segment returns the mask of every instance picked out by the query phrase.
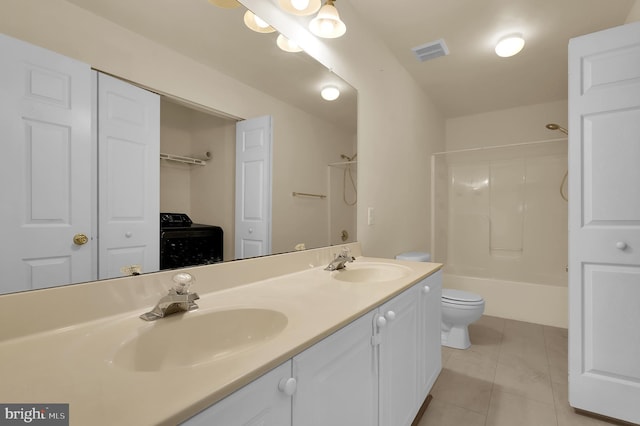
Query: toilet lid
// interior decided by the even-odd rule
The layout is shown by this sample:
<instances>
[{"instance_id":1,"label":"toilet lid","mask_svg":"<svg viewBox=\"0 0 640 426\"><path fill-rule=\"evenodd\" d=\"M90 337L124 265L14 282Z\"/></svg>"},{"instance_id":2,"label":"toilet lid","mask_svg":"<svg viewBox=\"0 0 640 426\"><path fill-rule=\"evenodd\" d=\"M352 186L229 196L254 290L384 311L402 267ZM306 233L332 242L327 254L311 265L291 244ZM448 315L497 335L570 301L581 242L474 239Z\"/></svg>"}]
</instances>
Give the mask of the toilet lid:
<instances>
[{"instance_id":1,"label":"toilet lid","mask_svg":"<svg viewBox=\"0 0 640 426\"><path fill-rule=\"evenodd\" d=\"M475 304L483 301L482 297L476 294L464 291L452 289L442 289L442 297L443 301L454 303L466 303Z\"/></svg>"}]
</instances>

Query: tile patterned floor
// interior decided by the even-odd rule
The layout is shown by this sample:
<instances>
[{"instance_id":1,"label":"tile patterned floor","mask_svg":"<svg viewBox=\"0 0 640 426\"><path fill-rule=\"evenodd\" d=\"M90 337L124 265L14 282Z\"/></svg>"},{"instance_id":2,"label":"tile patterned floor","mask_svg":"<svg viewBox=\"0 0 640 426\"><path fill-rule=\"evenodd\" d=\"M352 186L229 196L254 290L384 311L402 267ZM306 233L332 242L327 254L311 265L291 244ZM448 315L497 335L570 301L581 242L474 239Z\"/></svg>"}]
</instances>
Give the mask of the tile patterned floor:
<instances>
[{"instance_id":1,"label":"tile patterned floor","mask_svg":"<svg viewBox=\"0 0 640 426\"><path fill-rule=\"evenodd\" d=\"M418 426L597 426L617 424L576 413L568 404L567 393L567 329L558 328L487 316L483 317L469 328L472 347L465 351L442 347L443 369L431 392L434 397Z\"/></svg>"}]
</instances>

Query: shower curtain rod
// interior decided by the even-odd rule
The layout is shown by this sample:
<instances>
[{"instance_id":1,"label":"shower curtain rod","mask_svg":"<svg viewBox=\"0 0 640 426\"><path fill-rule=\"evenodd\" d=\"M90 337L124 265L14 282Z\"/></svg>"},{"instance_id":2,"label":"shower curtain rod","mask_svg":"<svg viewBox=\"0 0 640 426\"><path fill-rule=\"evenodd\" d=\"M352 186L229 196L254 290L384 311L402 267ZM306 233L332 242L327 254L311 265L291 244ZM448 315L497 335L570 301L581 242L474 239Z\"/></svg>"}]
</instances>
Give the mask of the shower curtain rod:
<instances>
[{"instance_id":1,"label":"shower curtain rod","mask_svg":"<svg viewBox=\"0 0 640 426\"><path fill-rule=\"evenodd\" d=\"M536 141L524 142L515 144L501 145L497 145L485 147L471 148L462 149L458 150L437 152L431 155L439 155L457 153L472 152L477 151L481 151L500 148L506 148L522 146L526 146L553 142L566 141L569 139L565 137L563 138L558 138Z\"/></svg>"}]
</instances>

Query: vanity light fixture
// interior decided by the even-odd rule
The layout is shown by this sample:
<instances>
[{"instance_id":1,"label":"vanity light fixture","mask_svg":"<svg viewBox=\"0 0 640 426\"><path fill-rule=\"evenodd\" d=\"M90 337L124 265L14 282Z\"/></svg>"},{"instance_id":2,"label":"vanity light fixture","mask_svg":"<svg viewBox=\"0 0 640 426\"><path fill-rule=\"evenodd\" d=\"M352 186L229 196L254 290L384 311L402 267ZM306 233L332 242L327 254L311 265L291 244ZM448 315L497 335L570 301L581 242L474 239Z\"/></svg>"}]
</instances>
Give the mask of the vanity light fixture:
<instances>
[{"instance_id":1,"label":"vanity light fixture","mask_svg":"<svg viewBox=\"0 0 640 426\"><path fill-rule=\"evenodd\" d=\"M310 15L316 12L320 9L321 5L321 0L278 0L281 9L287 12L295 15L302 16Z\"/></svg>"},{"instance_id":2,"label":"vanity light fixture","mask_svg":"<svg viewBox=\"0 0 640 426\"><path fill-rule=\"evenodd\" d=\"M512 34L502 38L497 44L495 48L495 52L498 56L503 57L510 57L515 55L521 51L524 47L525 41L521 34Z\"/></svg>"},{"instance_id":3,"label":"vanity light fixture","mask_svg":"<svg viewBox=\"0 0 640 426\"><path fill-rule=\"evenodd\" d=\"M339 89L335 86L331 85L329 85L322 88L321 93L322 98L328 101L332 101L337 99L339 97L340 93Z\"/></svg>"},{"instance_id":4,"label":"vanity light fixture","mask_svg":"<svg viewBox=\"0 0 640 426\"><path fill-rule=\"evenodd\" d=\"M247 10L244 15L244 22L247 27L256 32L261 33L272 33L276 30L267 23L252 12Z\"/></svg>"},{"instance_id":5,"label":"vanity light fixture","mask_svg":"<svg viewBox=\"0 0 640 426\"><path fill-rule=\"evenodd\" d=\"M310 31L317 36L323 38L338 38L345 34L346 30L346 26L343 21L341 21L337 10L334 4L334 0L327 0L326 4L320 9L317 15L309 24Z\"/></svg>"},{"instance_id":6,"label":"vanity light fixture","mask_svg":"<svg viewBox=\"0 0 640 426\"><path fill-rule=\"evenodd\" d=\"M302 51L302 47L301 49L298 44L293 41L290 40L281 34L279 34L276 41L278 47L282 50L286 52L289 52L294 53Z\"/></svg>"}]
</instances>

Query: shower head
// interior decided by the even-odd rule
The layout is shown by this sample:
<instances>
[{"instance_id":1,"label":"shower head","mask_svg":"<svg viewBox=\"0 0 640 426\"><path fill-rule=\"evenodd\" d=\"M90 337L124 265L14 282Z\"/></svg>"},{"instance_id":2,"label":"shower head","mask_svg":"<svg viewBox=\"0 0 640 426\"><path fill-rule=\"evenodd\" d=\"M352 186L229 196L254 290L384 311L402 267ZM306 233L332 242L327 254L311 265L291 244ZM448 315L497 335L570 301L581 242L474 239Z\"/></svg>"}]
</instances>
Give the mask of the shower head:
<instances>
[{"instance_id":1,"label":"shower head","mask_svg":"<svg viewBox=\"0 0 640 426\"><path fill-rule=\"evenodd\" d=\"M565 134L566 135L568 135L568 130L561 126L557 125L559 124L551 123L550 123L545 126L545 127L550 130L557 130Z\"/></svg>"}]
</instances>

